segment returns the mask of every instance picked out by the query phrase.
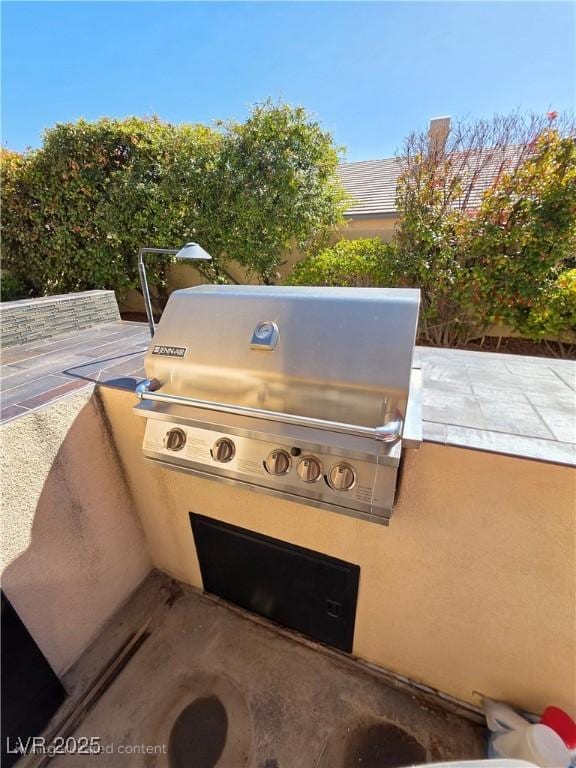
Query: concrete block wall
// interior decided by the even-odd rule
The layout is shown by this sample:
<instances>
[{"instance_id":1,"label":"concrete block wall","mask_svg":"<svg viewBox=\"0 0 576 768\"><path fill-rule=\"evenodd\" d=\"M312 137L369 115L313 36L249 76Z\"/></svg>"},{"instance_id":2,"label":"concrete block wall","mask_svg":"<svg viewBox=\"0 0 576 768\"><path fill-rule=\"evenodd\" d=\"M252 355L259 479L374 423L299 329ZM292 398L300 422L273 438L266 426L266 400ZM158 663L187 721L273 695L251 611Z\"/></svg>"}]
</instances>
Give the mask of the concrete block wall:
<instances>
[{"instance_id":1,"label":"concrete block wall","mask_svg":"<svg viewBox=\"0 0 576 768\"><path fill-rule=\"evenodd\" d=\"M0 303L1 346L6 348L34 341L39 341L58 335L119 320L120 316L114 290L93 290L83 292L10 302Z\"/></svg>"}]
</instances>

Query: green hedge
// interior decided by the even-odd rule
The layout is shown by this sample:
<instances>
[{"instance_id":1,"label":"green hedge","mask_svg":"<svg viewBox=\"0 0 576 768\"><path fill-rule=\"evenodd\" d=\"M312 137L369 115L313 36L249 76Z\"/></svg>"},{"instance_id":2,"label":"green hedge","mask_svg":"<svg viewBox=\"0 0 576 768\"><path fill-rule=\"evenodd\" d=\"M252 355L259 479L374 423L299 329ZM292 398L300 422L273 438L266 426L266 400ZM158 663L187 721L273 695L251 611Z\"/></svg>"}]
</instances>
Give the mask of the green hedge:
<instances>
[{"instance_id":1,"label":"green hedge","mask_svg":"<svg viewBox=\"0 0 576 768\"><path fill-rule=\"evenodd\" d=\"M46 132L42 149L23 155L2 152L3 265L15 278L29 283L36 295L100 288L116 289L120 297L130 287L137 287L136 255L140 246L173 247L195 239L216 259L208 277L218 278L218 268L230 260L237 261L264 281L272 280L286 252L295 244L302 249L322 239L341 217L345 197L335 175L339 155L330 135L301 108L268 103L255 107L245 122L214 125L172 125L156 119L103 120L59 125ZM161 303L166 297L166 260L150 258L149 278Z\"/></svg>"},{"instance_id":2,"label":"green hedge","mask_svg":"<svg viewBox=\"0 0 576 768\"><path fill-rule=\"evenodd\" d=\"M24 281L5 272L0 278L0 302L11 301L27 298L30 294L30 289Z\"/></svg>"},{"instance_id":3,"label":"green hedge","mask_svg":"<svg viewBox=\"0 0 576 768\"><path fill-rule=\"evenodd\" d=\"M411 284L394 243L384 243L377 238L372 239L340 240L336 244L298 262L286 280L286 284L307 286L392 287L405 287ZM519 327L522 334L533 339L557 339L572 343L576 342L576 268L562 272L556 279L550 279L539 295L537 303L531 307Z\"/></svg>"},{"instance_id":4,"label":"green hedge","mask_svg":"<svg viewBox=\"0 0 576 768\"><path fill-rule=\"evenodd\" d=\"M377 287L388 286L396 282L396 264L394 247L383 242L378 238L373 239L341 240L334 245L304 259L296 264L294 269L287 279L288 284L295 285L342 286Z\"/></svg>"},{"instance_id":5,"label":"green hedge","mask_svg":"<svg viewBox=\"0 0 576 768\"><path fill-rule=\"evenodd\" d=\"M537 304L530 312L524 324L526 331L534 338L556 338L573 343L576 342L576 268L561 273L558 277L541 295Z\"/></svg>"}]
</instances>

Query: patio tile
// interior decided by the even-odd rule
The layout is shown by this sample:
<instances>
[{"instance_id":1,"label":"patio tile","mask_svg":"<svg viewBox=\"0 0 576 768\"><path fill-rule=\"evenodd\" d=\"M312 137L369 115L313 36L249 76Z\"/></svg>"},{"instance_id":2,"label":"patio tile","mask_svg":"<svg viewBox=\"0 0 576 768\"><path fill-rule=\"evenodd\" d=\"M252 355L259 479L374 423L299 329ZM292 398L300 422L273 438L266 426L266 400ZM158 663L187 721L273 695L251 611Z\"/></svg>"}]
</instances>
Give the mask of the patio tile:
<instances>
[{"instance_id":1,"label":"patio tile","mask_svg":"<svg viewBox=\"0 0 576 768\"><path fill-rule=\"evenodd\" d=\"M465 366L445 366L425 361L422 367L423 377L425 384L437 388L443 387L452 390L456 389L463 390L470 390L471 385Z\"/></svg>"},{"instance_id":2,"label":"patio tile","mask_svg":"<svg viewBox=\"0 0 576 768\"><path fill-rule=\"evenodd\" d=\"M67 333L50 339L43 345L36 341L7 350L3 358L4 365L0 368L0 385L2 392L3 420L15 418L98 381L110 382L110 386L118 386L121 379L123 387L133 389L139 377L143 376L142 366L143 354L149 342L147 325L139 323L125 323L121 321L97 328Z\"/></svg>"},{"instance_id":3,"label":"patio tile","mask_svg":"<svg viewBox=\"0 0 576 768\"><path fill-rule=\"evenodd\" d=\"M548 365L541 365L527 364L520 359L519 361L506 361L506 367L513 375L535 379L554 380L556 375L552 368Z\"/></svg>"},{"instance_id":4,"label":"patio tile","mask_svg":"<svg viewBox=\"0 0 576 768\"><path fill-rule=\"evenodd\" d=\"M486 367L476 366L467 366L469 376L472 386L515 388L523 389L524 385L528 378L513 374L505 368L490 369ZM537 386L541 386L541 380L538 380Z\"/></svg>"},{"instance_id":5,"label":"patio tile","mask_svg":"<svg viewBox=\"0 0 576 768\"><path fill-rule=\"evenodd\" d=\"M142 370L142 361L143 357L141 353L132 355L124 361L109 368L103 369L102 373L99 377L99 381L101 381L105 373L107 375L112 374L119 374L124 373L133 375L138 370Z\"/></svg>"},{"instance_id":6,"label":"patio tile","mask_svg":"<svg viewBox=\"0 0 576 768\"><path fill-rule=\"evenodd\" d=\"M550 462L572 466L576 466L576 446L551 440L533 438L486 430L468 429L456 426L446 426L447 444L470 449L480 450L518 457Z\"/></svg>"},{"instance_id":7,"label":"patio tile","mask_svg":"<svg viewBox=\"0 0 576 768\"><path fill-rule=\"evenodd\" d=\"M423 405L423 418L428 421L471 427L483 428L485 425L483 416L475 397L459 393L452 394L444 393L428 400L425 395Z\"/></svg>"},{"instance_id":8,"label":"patio tile","mask_svg":"<svg viewBox=\"0 0 576 768\"><path fill-rule=\"evenodd\" d=\"M576 391L576 365L572 368L563 368L555 367L552 369L558 378L560 378L568 387L574 391Z\"/></svg>"},{"instance_id":9,"label":"patio tile","mask_svg":"<svg viewBox=\"0 0 576 768\"><path fill-rule=\"evenodd\" d=\"M75 354L77 358L101 359L105 357L112 357L116 355L125 353L128 347L134 349L136 346L138 351L145 352L148 343L140 339L139 335L134 337L121 338L94 348L84 348Z\"/></svg>"},{"instance_id":10,"label":"patio tile","mask_svg":"<svg viewBox=\"0 0 576 768\"><path fill-rule=\"evenodd\" d=\"M562 442L572 443L576 443L576 413L568 408L564 409L559 409L548 407L535 407L538 413L556 439Z\"/></svg>"},{"instance_id":11,"label":"patio tile","mask_svg":"<svg viewBox=\"0 0 576 768\"><path fill-rule=\"evenodd\" d=\"M50 375L39 378L2 392L2 406L7 407L13 405L18 405L27 400L70 381L65 376Z\"/></svg>"},{"instance_id":12,"label":"patio tile","mask_svg":"<svg viewBox=\"0 0 576 768\"><path fill-rule=\"evenodd\" d=\"M499 360L489 359L484 360L480 359L465 360L465 366L471 378L475 377L479 372L491 375L509 375L510 372L503 361Z\"/></svg>"},{"instance_id":13,"label":"patio tile","mask_svg":"<svg viewBox=\"0 0 576 768\"><path fill-rule=\"evenodd\" d=\"M69 381L66 383L48 390L19 403L22 407L31 409L40 407L78 389L88 386L88 383L84 381Z\"/></svg>"},{"instance_id":14,"label":"patio tile","mask_svg":"<svg viewBox=\"0 0 576 768\"><path fill-rule=\"evenodd\" d=\"M72 335L54 337L40 346L37 342L33 342L36 346L30 349L16 348L7 351L14 352L14 359L9 363L18 368L30 368L42 363L42 359L50 358L60 351L63 355L70 354L83 354L87 356L94 356L97 351L105 345L118 342L126 343L127 339L139 338L142 333L140 329L128 328L124 329L115 324L111 327L105 326L80 332L76 332Z\"/></svg>"},{"instance_id":15,"label":"patio tile","mask_svg":"<svg viewBox=\"0 0 576 768\"><path fill-rule=\"evenodd\" d=\"M12 364L20 360L24 360L35 356L36 352L32 351L28 352L21 347L13 347L6 349L2 349L0 352L0 360L3 366L8 364Z\"/></svg>"},{"instance_id":16,"label":"patio tile","mask_svg":"<svg viewBox=\"0 0 576 768\"><path fill-rule=\"evenodd\" d=\"M14 375L22 375L22 369L16 366L9 364L4 365L0 366L0 381L3 381Z\"/></svg>"},{"instance_id":17,"label":"patio tile","mask_svg":"<svg viewBox=\"0 0 576 768\"><path fill-rule=\"evenodd\" d=\"M523 380L519 379L515 386L520 386L529 399L531 394L544 394L553 397L563 397L571 393L570 388L559 378L542 381L541 379L527 378Z\"/></svg>"},{"instance_id":18,"label":"patio tile","mask_svg":"<svg viewBox=\"0 0 576 768\"><path fill-rule=\"evenodd\" d=\"M489 430L528 437L546 438L550 439L554 437L553 433L547 427L530 404L517 402L513 403L480 401L479 405L484 418L486 428Z\"/></svg>"},{"instance_id":19,"label":"patio tile","mask_svg":"<svg viewBox=\"0 0 576 768\"><path fill-rule=\"evenodd\" d=\"M451 382L436 381L426 381L425 379L422 394L422 403L428 405L436 405L440 406L449 405L455 401L455 398L467 398L475 399L474 393L470 385L456 385Z\"/></svg>"},{"instance_id":20,"label":"patio tile","mask_svg":"<svg viewBox=\"0 0 576 768\"><path fill-rule=\"evenodd\" d=\"M532 405L556 408L561 410L566 409L576 411L576 393L573 392L566 386L563 391L551 393L544 388L540 391L527 391L525 394L527 399Z\"/></svg>"},{"instance_id":21,"label":"patio tile","mask_svg":"<svg viewBox=\"0 0 576 768\"><path fill-rule=\"evenodd\" d=\"M562 396L569 391L565 384L558 377L554 376L543 378L517 374L497 372L492 373L478 369L477 375L470 376L473 388L480 387L486 387L498 389L503 389L518 390L524 392L527 396L529 392L540 393L544 392L552 396L558 395Z\"/></svg>"},{"instance_id":22,"label":"patio tile","mask_svg":"<svg viewBox=\"0 0 576 768\"><path fill-rule=\"evenodd\" d=\"M460 384L452 382L447 382L439 380L424 380L423 385L423 402L432 405L438 402L443 402L447 399L452 399L455 395L462 396L474 397L474 393L471 386L464 383Z\"/></svg>"},{"instance_id":23,"label":"patio tile","mask_svg":"<svg viewBox=\"0 0 576 768\"><path fill-rule=\"evenodd\" d=\"M103 369L94 374L94 380L102 385L118 387L134 390L137 383L145 375L141 366L142 360L142 355L137 355L129 357L129 359L117 365Z\"/></svg>"},{"instance_id":24,"label":"patio tile","mask_svg":"<svg viewBox=\"0 0 576 768\"><path fill-rule=\"evenodd\" d=\"M11 405L13 406L3 407L0 410L0 422L3 423L7 421L11 420L27 412L27 409L17 405Z\"/></svg>"},{"instance_id":25,"label":"patio tile","mask_svg":"<svg viewBox=\"0 0 576 768\"><path fill-rule=\"evenodd\" d=\"M141 347L133 349L124 347L122 350L117 350L117 353L106 357L88 361L84 363L79 363L77 359L74 364L64 370L62 373L68 376L87 379L97 381L99 372L104 370L113 368L128 363L130 367L130 371L134 370L141 366L141 362L144 351Z\"/></svg>"},{"instance_id":26,"label":"patio tile","mask_svg":"<svg viewBox=\"0 0 576 768\"><path fill-rule=\"evenodd\" d=\"M34 367L17 369L11 365L10 371L3 370L0 380L0 384L3 392L6 392L14 387L42 378L51 374L59 374L69 366L77 362L77 358L72 354L67 354L59 351L52 355L40 358L38 363Z\"/></svg>"},{"instance_id":27,"label":"patio tile","mask_svg":"<svg viewBox=\"0 0 576 768\"><path fill-rule=\"evenodd\" d=\"M513 403L517 403L528 404L527 398L523 391L518 387L495 387L482 385L472 384L472 389L479 403L492 403L496 402Z\"/></svg>"}]
</instances>

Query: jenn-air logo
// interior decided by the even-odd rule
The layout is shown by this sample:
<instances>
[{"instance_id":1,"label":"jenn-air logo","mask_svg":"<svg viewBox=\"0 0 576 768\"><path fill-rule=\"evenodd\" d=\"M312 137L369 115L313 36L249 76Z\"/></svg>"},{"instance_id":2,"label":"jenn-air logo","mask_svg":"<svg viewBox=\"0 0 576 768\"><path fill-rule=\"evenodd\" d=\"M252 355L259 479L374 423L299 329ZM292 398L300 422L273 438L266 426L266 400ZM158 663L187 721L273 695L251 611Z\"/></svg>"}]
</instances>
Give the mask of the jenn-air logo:
<instances>
[{"instance_id":1,"label":"jenn-air logo","mask_svg":"<svg viewBox=\"0 0 576 768\"><path fill-rule=\"evenodd\" d=\"M159 345L154 345L152 352L153 355L158 355L174 357L182 358L185 356L187 349L186 347L182 347Z\"/></svg>"}]
</instances>

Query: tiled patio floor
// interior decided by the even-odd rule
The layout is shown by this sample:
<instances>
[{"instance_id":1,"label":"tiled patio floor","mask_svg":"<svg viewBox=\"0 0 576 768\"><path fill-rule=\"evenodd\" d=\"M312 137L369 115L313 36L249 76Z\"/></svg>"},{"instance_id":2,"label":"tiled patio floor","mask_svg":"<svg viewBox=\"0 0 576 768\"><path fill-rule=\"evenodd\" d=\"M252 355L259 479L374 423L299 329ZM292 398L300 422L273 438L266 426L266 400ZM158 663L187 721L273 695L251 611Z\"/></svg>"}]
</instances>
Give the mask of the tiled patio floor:
<instances>
[{"instance_id":1,"label":"tiled patio floor","mask_svg":"<svg viewBox=\"0 0 576 768\"><path fill-rule=\"evenodd\" d=\"M0 382L1 394L1 422L13 419L77 390L93 384L130 376L135 377L143 376L142 357L150 339L147 326L141 323L117 321L90 329L50 338L44 343L35 342L3 350L1 354Z\"/></svg>"},{"instance_id":2,"label":"tiled patio floor","mask_svg":"<svg viewBox=\"0 0 576 768\"><path fill-rule=\"evenodd\" d=\"M567 464L576 463L576 363L570 361L457 350L418 347L415 363L422 366L424 384L423 403L424 439L433 442ZM143 377L142 357L150 340L146 324L119 321L92 329L55 337L42 344L34 343L3 351L0 378L2 393L1 421L12 420L81 388L95 383L133 389L138 378Z\"/></svg>"}]
</instances>

